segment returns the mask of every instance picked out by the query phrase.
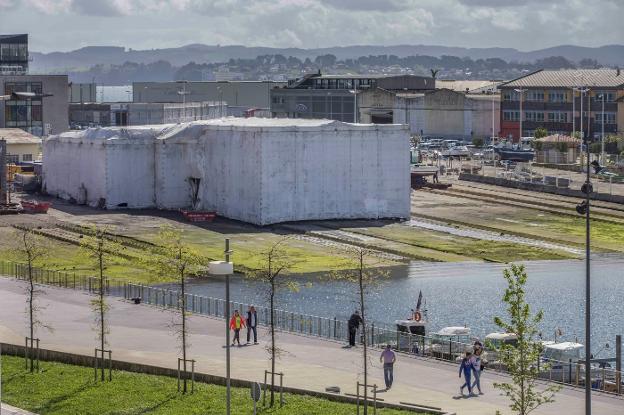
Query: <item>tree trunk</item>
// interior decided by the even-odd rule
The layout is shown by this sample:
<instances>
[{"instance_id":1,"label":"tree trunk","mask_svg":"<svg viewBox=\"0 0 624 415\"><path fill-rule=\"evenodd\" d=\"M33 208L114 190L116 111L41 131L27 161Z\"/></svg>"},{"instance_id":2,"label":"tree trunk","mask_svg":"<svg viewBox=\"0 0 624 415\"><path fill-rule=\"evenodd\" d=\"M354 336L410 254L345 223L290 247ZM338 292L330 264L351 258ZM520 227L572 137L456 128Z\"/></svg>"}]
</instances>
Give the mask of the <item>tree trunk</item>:
<instances>
[{"instance_id":1,"label":"tree trunk","mask_svg":"<svg viewBox=\"0 0 624 415\"><path fill-rule=\"evenodd\" d=\"M34 324L35 326L34 317L34 284L32 272L32 259L29 255L28 262L28 267L29 289L29 318L30 340L29 352L30 368L30 372L33 373L34 371L34 350L33 346L34 340Z\"/></svg>"},{"instance_id":2,"label":"tree trunk","mask_svg":"<svg viewBox=\"0 0 624 415\"><path fill-rule=\"evenodd\" d=\"M105 325L104 292L104 286L103 263L103 248L100 240L99 265L100 288L99 295L99 301L100 323L100 327L101 359L101 381L104 382L105 378L105 364L104 360L105 338Z\"/></svg>"},{"instance_id":3,"label":"tree trunk","mask_svg":"<svg viewBox=\"0 0 624 415\"><path fill-rule=\"evenodd\" d=\"M183 393L185 394L187 391L187 368L186 345L186 309L185 286L185 282L184 271L182 271L180 276L181 280L181 293L182 297L181 304L181 335L182 347L183 369Z\"/></svg>"},{"instance_id":4,"label":"tree trunk","mask_svg":"<svg viewBox=\"0 0 624 415\"><path fill-rule=\"evenodd\" d=\"M271 340L271 380L270 403L270 407L273 407L274 403L275 374L275 362L276 358L275 339L274 312L275 283L272 279L271 285L270 300L270 318Z\"/></svg>"},{"instance_id":5,"label":"tree trunk","mask_svg":"<svg viewBox=\"0 0 624 415\"><path fill-rule=\"evenodd\" d=\"M366 326L365 307L364 300L363 267L364 267L363 260L363 255L360 255L359 285L360 305L361 310L363 343L364 383L364 404L363 411L364 415L367 415L368 405L367 399L368 393L368 373L367 350L367 337Z\"/></svg>"}]
</instances>

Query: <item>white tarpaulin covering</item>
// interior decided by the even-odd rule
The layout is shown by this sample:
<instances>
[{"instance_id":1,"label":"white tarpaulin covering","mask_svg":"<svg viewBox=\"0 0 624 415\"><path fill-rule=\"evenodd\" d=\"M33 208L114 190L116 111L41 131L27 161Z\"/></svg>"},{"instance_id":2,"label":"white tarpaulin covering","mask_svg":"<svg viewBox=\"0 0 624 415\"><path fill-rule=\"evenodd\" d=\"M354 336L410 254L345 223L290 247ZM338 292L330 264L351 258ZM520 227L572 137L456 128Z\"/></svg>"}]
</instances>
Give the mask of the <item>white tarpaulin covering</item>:
<instances>
[{"instance_id":1,"label":"white tarpaulin covering","mask_svg":"<svg viewBox=\"0 0 624 415\"><path fill-rule=\"evenodd\" d=\"M122 128L114 127L68 132L45 139L43 154L44 186L47 193L88 205L112 208L117 207L214 210L222 216L262 225L288 221L342 218L408 218L410 213L410 193L409 136L404 126L351 124L325 120L241 118L226 118L179 124Z\"/></svg>"}]
</instances>

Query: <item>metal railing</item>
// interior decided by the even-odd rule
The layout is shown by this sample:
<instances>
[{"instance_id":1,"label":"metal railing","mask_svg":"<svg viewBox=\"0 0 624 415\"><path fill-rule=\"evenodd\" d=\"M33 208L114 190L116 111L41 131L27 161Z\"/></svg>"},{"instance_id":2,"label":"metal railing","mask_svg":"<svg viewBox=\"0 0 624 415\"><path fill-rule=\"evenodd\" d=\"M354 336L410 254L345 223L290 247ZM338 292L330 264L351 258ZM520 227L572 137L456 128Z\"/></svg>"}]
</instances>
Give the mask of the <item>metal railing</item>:
<instances>
[{"instance_id":1,"label":"metal railing","mask_svg":"<svg viewBox=\"0 0 624 415\"><path fill-rule=\"evenodd\" d=\"M475 349L472 344L434 335L418 335L399 330L386 324L371 322L368 326L366 343L373 348L382 348L389 343L395 351L409 355L457 363L466 352ZM346 341L348 337L348 321L336 317L330 318L286 311L277 308L274 312L274 324L278 331L309 336L335 341ZM137 299L146 304L167 309L178 309L182 303L180 292L171 289L132 283L106 278L105 293L112 296L122 297L127 300ZM552 360L540 359L536 364L540 371L540 379L574 386L583 387L586 379L583 361L560 362ZM99 278L67 272L32 268L35 283L95 293L99 292ZM592 390L621 395L624 391L624 374L609 367L601 367L596 364L591 372ZM224 318L225 300L216 298L187 293L186 298L187 311L194 314ZM22 280L28 280L28 265L5 261L0 261L0 275L7 275ZM504 366L495 359L496 352L486 348L484 358L488 363L489 370L505 372ZM256 306L258 325L268 327L270 323L270 307ZM238 302L230 301L230 309L246 312L248 305ZM359 329L359 343L363 343L363 337Z\"/></svg>"}]
</instances>

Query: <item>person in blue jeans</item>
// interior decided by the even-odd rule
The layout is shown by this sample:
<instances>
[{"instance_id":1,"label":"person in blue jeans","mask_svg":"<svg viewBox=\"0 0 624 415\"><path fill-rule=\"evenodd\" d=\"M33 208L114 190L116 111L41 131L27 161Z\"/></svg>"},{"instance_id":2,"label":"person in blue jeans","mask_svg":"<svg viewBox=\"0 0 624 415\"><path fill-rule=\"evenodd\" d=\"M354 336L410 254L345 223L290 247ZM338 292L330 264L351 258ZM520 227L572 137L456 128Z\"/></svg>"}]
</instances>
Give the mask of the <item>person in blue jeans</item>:
<instances>
[{"instance_id":1,"label":"person in blue jeans","mask_svg":"<svg viewBox=\"0 0 624 415\"><path fill-rule=\"evenodd\" d=\"M396 361L396 357L395 353L391 350L391 345L388 344L381 354L380 358L380 362L383 362L384 376L385 385L387 390L391 389L393 381L393 366Z\"/></svg>"},{"instance_id":2,"label":"person in blue jeans","mask_svg":"<svg viewBox=\"0 0 624 415\"><path fill-rule=\"evenodd\" d=\"M466 352L465 356L462 360L459 370L459 376L461 379L462 371L465 379L465 383L460 387L460 393L463 397L464 395L463 391L466 386L468 388L469 396L473 396L472 390L471 379L471 374L473 367L471 360L472 352Z\"/></svg>"}]
</instances>

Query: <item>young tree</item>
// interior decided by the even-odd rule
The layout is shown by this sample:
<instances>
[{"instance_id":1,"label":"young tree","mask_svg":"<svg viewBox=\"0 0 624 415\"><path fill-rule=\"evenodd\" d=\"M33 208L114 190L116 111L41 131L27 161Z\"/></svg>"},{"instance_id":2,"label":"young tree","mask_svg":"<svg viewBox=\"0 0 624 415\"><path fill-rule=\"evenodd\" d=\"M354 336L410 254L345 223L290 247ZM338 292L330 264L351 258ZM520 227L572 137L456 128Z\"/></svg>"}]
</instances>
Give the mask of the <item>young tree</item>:
<instances>
[{"instance_id":1,"label":"young tree","mask_svg":"<svg viewBox=\"0 0 624 415\"><path fill-rule=\"evenodd\" d=\"M34 340L37 328L44 327L50 330L52 329L37 318L41 308L38 304L37 300L38 296L45 293L43 290L39 289L35 281L34 266L35 262L44 258L48 255L47 242L31 228L24 228L17 231L13 253L21 261L25 261L27 266L27 283L26 287L27 305L26 313L27 315L29 336L31 340L28 346L29 352L29 369L32 374L35 369L34 360L35 362Z\"/></svg>"},{"instance_id":2,"label":"young tree","mask_svg":"<svg viewBox=\"0 0 624 415\"><path fill-rule=\"evenodd\" d=\"M548 131L547 129L542 127L538 127L534 132L534 138L538 139L541 138L548 136Z\"/></svg>"},{"instance_id":3,"label":"young tree","mask_svg":"<svg viewBox=\"0 0 624 415\"><path fill-rule=\"evenodd\" d=\"M200 271L206 266L208 261L194 248L182 240L182 231L166 225L160 229L156 243L159 247L158 253L151 253L143 259L144 264L156 274L162 278L176 277L179 285L179 294L177 307L179 311L178 321L173 323L174 331L180 343L180 349L182 356L183 372L187 374L188 326L188 314L186 296L186 283L188 278ZM183 380L183 393L188 392L186 375Z\"/></svg>"},{"instance_id":4,"label":"young tree","mask_svg":"<svg viewBox=\"0 0 624 415\"><path fill-rule=\"evenodd\" d=\"M104 352L105 348L108 344L106 337L109 333L109 328L106 316L110 306L106 303L106 282L105 271L107 267L107 263L113 259L115 255L120 252L123 248L119 243L107 238L107 230L104 228L93 227L87 234L83 235L80 242L81 253L93 261L98 274L97 293L97 297L91 301L91 306L94 313L95 328L101 352L100 369L101 367L101 381L105 381L105 365Z\"/></svg>"},{"instance_id":5,"label":"young tree","mask_svg":"<svg viewBox=\"0 0 624 415\"><path fill-rule=\"evenodd\" d=\"M364 415L367 415L368 403L368 324L366 316L366 296L372 289L379 286L389 275L387 272L378 270L367 264L366 260L370 253L368 249L361 247L354 247L351 252L351 263L350 270L332 273L334 279L346 281L353 285L356 289L356 302L359 309L362 322L362 328L363 346L362 350L363 366L364 402Z\"/></svg>"},{"instance_id":6,"label":"young tree","mask_svg":"<svg viewBox=\"0 0 624 415\"><path fill-rule=\"evenodd\" d=\"M299 287L294 281L288 279L287 274L294 264L294 263L288 256L284 248L284 243L287 238L283 238L272 245L266 251L261 253L260 265L256 271L248 273L247 278L264 284L270 311L269 323L270 343L267 349L270 356L271 368L270 393L270 407L274 406L275 372L276 360L281 352L276 343L275 324L276 295L283 290L297 291Z\"/></svg>"},{"instance_id":7,"label":"young tree","mask_svg":"<svg viewBox=\"0 0 624 415\"><path fill-rule=\"evenodd\" d=\"M508 322L499 316L494 319L495 324L508 333L514 333L517 337L517 343L513 345L503 343L496 351L511 376L512 383L494 383L494 387L500 389L511 401L510 407L513 412L519 415L527 415L541 405L554 402L554 395L561 388L557 386L549 386L540 391L536 386L539 370L536 364L543 349L542 345L538 342L539 324L543 317L543 311L532 314L529 305L525 299L525 288L527 277L524 266L512 264L510 268L504 270L504 277L508 284L502 301L507 304Z\"/></svg>"}]
</instances>

